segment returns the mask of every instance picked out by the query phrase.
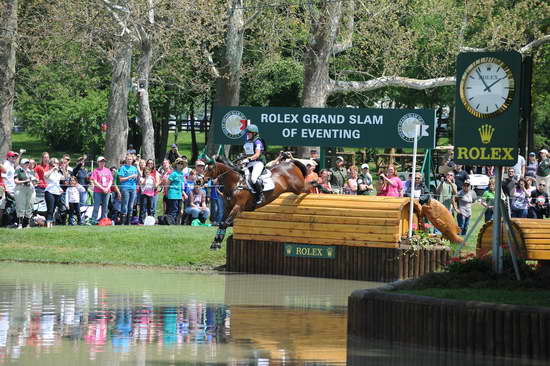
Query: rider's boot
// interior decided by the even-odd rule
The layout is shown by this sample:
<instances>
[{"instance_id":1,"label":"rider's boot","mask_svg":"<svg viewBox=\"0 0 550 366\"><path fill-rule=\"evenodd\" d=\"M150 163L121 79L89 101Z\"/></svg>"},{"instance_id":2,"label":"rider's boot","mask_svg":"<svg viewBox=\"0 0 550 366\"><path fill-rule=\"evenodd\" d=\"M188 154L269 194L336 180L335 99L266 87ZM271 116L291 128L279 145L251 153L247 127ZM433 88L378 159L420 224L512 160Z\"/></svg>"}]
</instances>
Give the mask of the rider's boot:
<instances>
[{"instance_id":1,"label":"rider's boot","mask_svg":"<svg viewBox=\"0 0 550 366\"><path fill-rule=\"evenodd\" d=\"M262 183L260 181L258 179L254 185L255 194L256 204L258 205L262 203L263 201Z\"/></svg>"}]
</instances>

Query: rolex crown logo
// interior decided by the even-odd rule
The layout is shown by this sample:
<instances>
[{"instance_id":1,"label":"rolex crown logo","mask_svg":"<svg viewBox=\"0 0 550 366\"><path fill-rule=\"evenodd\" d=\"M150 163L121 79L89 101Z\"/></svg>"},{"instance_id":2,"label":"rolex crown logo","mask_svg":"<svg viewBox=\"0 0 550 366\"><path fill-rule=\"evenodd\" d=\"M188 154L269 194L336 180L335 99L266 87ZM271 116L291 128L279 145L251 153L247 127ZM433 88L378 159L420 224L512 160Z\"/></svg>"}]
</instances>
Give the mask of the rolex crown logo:
<instances>
[{"instance_id":1,"label":"rolex crown logo","mask_svg":"<svg viewBox=\"0 0 550 366\"><path fill-rule=\"evenodd\" d=\"M286 246L286 251L287 255L291 255L292 251L292 247L289 245Z\"/></svg>"},{"instance_id":2,"label":"rolex crown logo","mask_svg":"<svg viewBox=\"0 0 550 366\"><path fill-rule=\"evenodd\" d=\"M491 125L487 124L483 125L479 128L478 129L482 143L487 145L491 141L493 134L495 130Z\"/></svg>"}]
</instances>

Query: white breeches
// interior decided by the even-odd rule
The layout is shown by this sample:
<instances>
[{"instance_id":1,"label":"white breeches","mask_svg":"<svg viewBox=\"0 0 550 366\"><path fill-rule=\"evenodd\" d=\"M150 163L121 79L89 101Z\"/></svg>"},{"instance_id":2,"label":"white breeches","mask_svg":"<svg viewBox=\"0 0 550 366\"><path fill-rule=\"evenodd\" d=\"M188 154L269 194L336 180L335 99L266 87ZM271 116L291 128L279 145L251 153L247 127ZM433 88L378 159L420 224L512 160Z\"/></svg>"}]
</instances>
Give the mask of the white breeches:
<instances>
[{"instance_id":1,"label":"white breeches","mask_svg":"<svg viewBox=\"0 0 550 366\"><path fill-rule=\"evenodd\" d=\"M260 161L251 161L247 166L251 171L251 173L250 180L252 184L256 183L264 168L264 164Z\"/></svg>"}]
</instances>

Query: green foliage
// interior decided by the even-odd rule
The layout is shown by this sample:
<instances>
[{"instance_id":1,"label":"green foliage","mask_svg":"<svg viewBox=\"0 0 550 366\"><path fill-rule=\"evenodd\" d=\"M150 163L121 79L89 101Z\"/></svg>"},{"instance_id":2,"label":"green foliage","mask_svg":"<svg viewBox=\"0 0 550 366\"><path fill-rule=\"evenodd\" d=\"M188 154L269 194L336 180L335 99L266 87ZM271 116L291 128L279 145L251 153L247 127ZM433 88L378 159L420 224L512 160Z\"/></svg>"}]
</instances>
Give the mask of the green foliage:
<instances>
[{"instance_id":1,"label":"green foliage","mask_svg":"<svg viewBox=\"0 0 550 366\"><path fill-rule=\"evenodd\" d=\"M299 107L301 91L303 87L303 77L304 73L303 64L291 58L278 58L274 60L267 58L257 65L255 69L246 75L246 79L243 82L241 90L242 105L267 106L276 106Z\"/></svg>"},{"instance_id":2,"label":"green foliage","mask_svg":"<svg viewBox=\"0 0 550 366\"><path fill-rule=\"evenodd\" d=\"M17 118L26 128L29 133L40 138L51 148L57 150L65 150L95 154L103 150L104 137L101 131L101 124L106 122L106 115L109 91L103 87L101 78L82 72L76 72L63 65L52 65L33 70L29 68L20 71L20 77L21 83L18 84L18 94L15 106Z\"/></svg>"}]
</instances>

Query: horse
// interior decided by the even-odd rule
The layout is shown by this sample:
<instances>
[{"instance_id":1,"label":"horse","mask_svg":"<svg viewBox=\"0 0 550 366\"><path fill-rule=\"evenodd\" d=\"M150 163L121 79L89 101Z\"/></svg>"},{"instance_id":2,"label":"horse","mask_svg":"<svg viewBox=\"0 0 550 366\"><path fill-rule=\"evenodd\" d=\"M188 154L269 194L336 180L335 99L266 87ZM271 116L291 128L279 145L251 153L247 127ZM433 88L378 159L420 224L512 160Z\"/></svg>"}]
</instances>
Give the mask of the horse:
<instances>
[{"instance_id":1,"label":"horse","mask_svg":"<svg viewBox=\"0 0 550 366\"><path fill-rule=\"evenodd\" d=\"M223 219L219 224L218 230L210 248L214 250L221 248L221 243L225 236L226 228L231 225L238 214L243 211L252 211L268 204L274 200L283 193L290 192L297 194L306 193L306 187L305 178L307 174L307 169L301 162L294 160L289 160L281 162L270 169L273 181L275 186L273 190L264 192L264 199L261 204L257 205L255 199L254 194L248 189L243 174L237 169L226 159L221 158L223 162L217 161L213 161L208 164L205 174L205 179L217 179L219 185L223 186L224 201L225 207Z\"/></svg>"}]
</instances>

